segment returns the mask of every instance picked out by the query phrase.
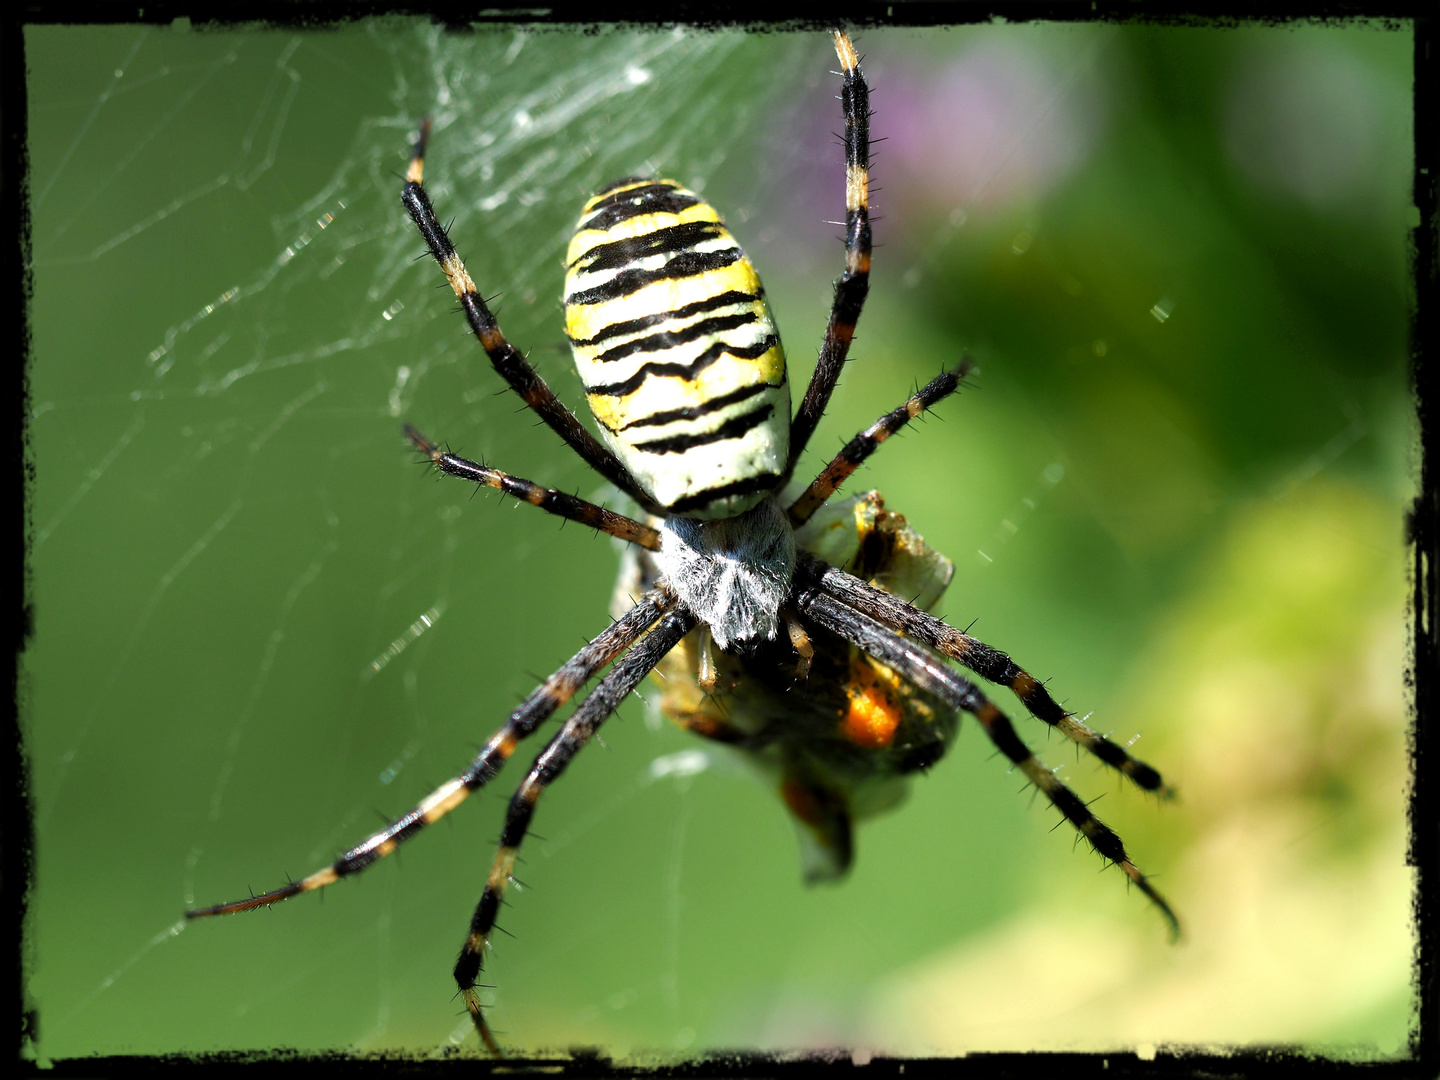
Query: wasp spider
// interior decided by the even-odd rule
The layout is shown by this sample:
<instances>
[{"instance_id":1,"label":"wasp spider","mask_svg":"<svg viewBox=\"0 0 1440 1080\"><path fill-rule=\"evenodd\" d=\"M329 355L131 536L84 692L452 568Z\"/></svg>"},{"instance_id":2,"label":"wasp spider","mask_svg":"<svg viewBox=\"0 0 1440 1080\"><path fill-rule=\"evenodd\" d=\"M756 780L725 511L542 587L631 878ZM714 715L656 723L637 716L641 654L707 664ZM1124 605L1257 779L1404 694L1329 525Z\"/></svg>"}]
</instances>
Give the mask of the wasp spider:
<instances>
[{"instance_id":1,"label":"wasp spider","mask_svg":"<svg viewBox=\"0 0 1440 1080\"><path fill-rule=\"evenodd\" d=\"M255 909L332 883L367 868L493 779L517 747L604 667L613 665L539 754L509 804L495 859L453 973L484 1045L500 1053L483 1015L477 981L503 896L539 797L622 701L653 671L667 676L663 710L682 727L745 750L773 778L799 829L808 879L837 878L851 862L853 822L896 802L909 775L938 761L967 712L998 748L1106 860L1118 866L1179 932L1174 912L1129 857L1120 839L1026 747L1005 714L946 660L1013 691L1027 710L1150 793L1170 794L1158 773L1060 707L1042 684L1001 653L928 614L953 572L874 491L828 507L827 500L882 442L962 385L967 365L944 372L850 441L803 492L783 502L779 499L836 386L868 289L870 263L868 90L849 36L837 30L846 150L846 260L813 376L793 418L784 354L754 267L708 202L669 179L624 178L588 201L566 255L565 326L602 442L575 418L502 332L433 212L421 181L428 126L423 124L401 196L497 372L574 451L645 511L632 518L444 451L411 427L405 435L443 472L508 494L628 542L615 621L521 703L466 769L403 816L314 874L263 895L189 912L194 918Z\"/></svg>"}]
</instances>

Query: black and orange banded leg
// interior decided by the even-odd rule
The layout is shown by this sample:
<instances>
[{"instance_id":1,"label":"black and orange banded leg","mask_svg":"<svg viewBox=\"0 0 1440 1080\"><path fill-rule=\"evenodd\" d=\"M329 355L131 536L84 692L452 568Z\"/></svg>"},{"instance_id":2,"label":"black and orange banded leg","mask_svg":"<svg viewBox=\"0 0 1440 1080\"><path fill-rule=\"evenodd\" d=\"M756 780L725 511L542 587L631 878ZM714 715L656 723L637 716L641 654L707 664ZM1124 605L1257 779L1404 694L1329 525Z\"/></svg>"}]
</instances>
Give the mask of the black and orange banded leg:
<instances>
[{"instance_id":1,"label":"black and orange banded leg","mask_svg":"<svg viewBox=\"0 0 1440 1080\"><path fill-rule=\"evenodd\" d=\"M1009 656L884 591L801 552L801 558L826 594L888 627L955 660L984 679L1010 689L1033 716L1047 723L1101 761L1127 776L1136 786L1165 798L1173 797L1175 791L1166 785L1157 769L1130 755L1125 748L1092 729L1060 706L1041 682L1014 663Z\"/></svg>"},{"instance_id":2,"label":"black and orange banded leg","mask_svg":"<svg viewBox=\"0 0 1440 1080\"><path fill-rule=\"evenodd\" d=\"M995 746L1037 787L1104 859L1120 867L1128 879L1148 897L1165 918L1173 939L1181 935L1179 920L1166 900L1132 862L1119 836L1091 813L1085 803L1031 752L1018 735L1008 717L941 658L832 597L812 590L801 590L796 603L807 617L894 669L897 674L956 708L974 716Z\"/></svg>"},{"instance_id":3,"label":"black and orange banded leg","mask_svg":"<svg viewBox=\"0 0 1440 1080\"><path fill-rule=\"evenodd\" d=\"M653 551L660 549L660 534L656 529L627 517L555 489L551 489L442 450L409 424L404 429L407 439L441 471L449 475L497 489L543 510Z\"/></svg>"},{"instance_id":4,"label":"black and orange banded leg","mask_svg":"<svg viewBox=\"0 0 1440 1080\"><path fill-rule=\"evenodd\" d=\"M650 632L631 649L594 688L534 762L532 768L510 801L496 854L486 885L472 918L470 928L454 969L454 976L481 1040L497 1056L501 1052L485 1021L477 989L477 979L483 967L484 954L522 842L528 830L536 802L548 784L556 779L599 727L695 624L695 617L682 606L663 616Z\"/></svg>"},{"instance_id":5,"label":"black and orange banded leg","mask_svg":"<svg viewBox=\"0 0 1440 1080\"><path fill-rule=\"evenodd\" d=\"M586 429L512 344L506 339L435 214L422 185L423 163L430 127L428 118L422 123L400 197L454 291L472 329L501 377L587 464L654 514L662 510L638 487L615 455Z\"/></svg>"},{"instance_id":6,"label":"black and orange banded leg","mask_svg":"<svg viewBox=\"0 0 1440 1080\"><path fill-rule=\"evenodd\" d=\"M805 523L876 450L884 441L904 427L917 416L957 390L972 366L967 359L956 370L943 372L910 397L904 404L883 416L868 428L855 436L826 467L788 509L789 520L797 528Z\"/></svg>"},{"instance_id":7,"label":"black and orange banded leg","mask_svg":"<svg viewBox=\"0 0 1440 1080\"><path fill-rule=\"evenodd\" d=\"M872 244L869 214L869 117L868 87L859 68L859 59L847 34L837 29L832 33L843 79L841 98L845 128L844 139L846 159L846 266L835 285L830 318L812 377L791 426L789 456L783 479L788 479L823 415L840 376L868 291Z\"/></svg>"},{"instance_id":8,"label":"black and orange banded leg","mask_svg":"<svg viewBox=\"0 0 1440 1080\"><path fill-rule=\"evenodd\" d=\"M241 900L185 912L188 919L228 914L265 907L299 894L324 887L364 869L458 806L470 793L485 785L496 775L519 741L529 736L595 674L633 644L677 603L671 594L657 589L645 595L628 613L595 638L526 698L488 742L464 772L435 790L409 812L343 854L328 867L278 889Z\"/></svg>"}]
</instances>

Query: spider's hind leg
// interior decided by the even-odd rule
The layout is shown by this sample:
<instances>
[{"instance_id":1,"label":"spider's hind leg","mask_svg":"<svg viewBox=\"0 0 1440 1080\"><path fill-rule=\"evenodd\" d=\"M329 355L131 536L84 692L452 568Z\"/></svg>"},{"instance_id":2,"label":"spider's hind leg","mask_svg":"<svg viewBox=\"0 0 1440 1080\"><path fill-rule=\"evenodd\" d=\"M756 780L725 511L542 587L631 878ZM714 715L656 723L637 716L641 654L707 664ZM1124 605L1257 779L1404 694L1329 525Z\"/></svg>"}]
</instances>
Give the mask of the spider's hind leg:
<instances>
[{"instance_id":1,"label":"spider's hind leg","mask_svg":"<svg viewBox=\"0 0 1440 1080\"><path fill-rule=\"evenodd\" d=\"M539 756L510 801L501 834L500 843L481 898L472 917L469 930L454 968L454 976L480 1038L493 1053L501 1053L484 1018L477 982L503 897L537 802L547 785L559 776L598 728L693 626L696 618L681 606L662 617L614 666L589 694Z\"/></svg>"},{"instance_id":2,"label":"spider's hind leg","mask_svg":"<svg viewBox=\"0 0 1440 1080\"><path fill-rule=\"evenodd\" d=\"M632 645L675 604L674 596L656 589L646 594L621 618L597 636L525 699L491 738L464 772L437 788L415 808L337 858L331 865L279 888L241 900L187 911L188 920L267 907L298 894L313 891L362 871L459 805L467 796L493 779L520 741L529 736L595 674Z\"/></svg>"}]
</instances>

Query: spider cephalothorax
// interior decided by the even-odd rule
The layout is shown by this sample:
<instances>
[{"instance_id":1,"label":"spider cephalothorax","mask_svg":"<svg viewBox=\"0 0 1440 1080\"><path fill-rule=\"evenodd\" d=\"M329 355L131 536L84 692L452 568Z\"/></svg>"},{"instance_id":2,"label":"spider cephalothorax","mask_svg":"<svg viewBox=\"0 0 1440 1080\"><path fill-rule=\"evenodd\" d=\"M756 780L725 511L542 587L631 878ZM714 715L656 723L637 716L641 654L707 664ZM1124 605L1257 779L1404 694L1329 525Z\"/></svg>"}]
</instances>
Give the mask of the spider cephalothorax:
<instances>
[{"instance_id":1,"label":"spider cephalothorax","mask_svg":"<svg viewBox=\"0 0 1440 1080\"><path fill-rule=\"evenodd\" d=\"M735 517L701 520L671 515L661 525L662 543L656 561L666 583L706 627L719 649L742 648L777 636L780 606L790 591L796 563L796 549L793 528L776 499L768 498Z\"/></svg>"},{"instance_id":2,"label":"spider cephalothorax","mask_svg":"<svg viewBox=\"0 0 1440 1080\"><path fill-rule=\"evenodd\" d=\"M485 1021L477 981L503 895L539 797L614 710L652 671L665 676L664 713L699 736L736 746L768 775L799 827L808 879L838 879L852 862L854 822L897 803L908 776L937 762L967 712L995 745L1095 848L1155 903L1178 933L1172 910L1130 859L1118 837L1026 747L1007 717L947 660L1011 690L1029 711L1147 791L1169 794L1158 773L1060 707L1042 684L997 651L927 613L950 580L952 568L873 492L827 502L882 441L961 386L968 363L943 372L848 443L813 482L788 498L780 497L838 381L868 288L870 261L868 92L849 36L837 30L846 146L846 260L813 376L793 418L783 352L755 269L710 204L673 181L631 177L608 185L586 203L567 256L566 329L602 442L580 423L504 336L436 217L421 182L428 123L423 125L401 197L497 372L572 449L644 511L623 515L444 451L410 427L407 437L443 472L500 490L629 543L612 623L520 704L466 769L398 820L306 878L257 897L189 912L192 917L253 910L361 871L492 780L516 748L590 679L611 666L538 756L509 804L495 860L453 973L484 1044L500 1052Z\"/></svg>"}]
</instances>

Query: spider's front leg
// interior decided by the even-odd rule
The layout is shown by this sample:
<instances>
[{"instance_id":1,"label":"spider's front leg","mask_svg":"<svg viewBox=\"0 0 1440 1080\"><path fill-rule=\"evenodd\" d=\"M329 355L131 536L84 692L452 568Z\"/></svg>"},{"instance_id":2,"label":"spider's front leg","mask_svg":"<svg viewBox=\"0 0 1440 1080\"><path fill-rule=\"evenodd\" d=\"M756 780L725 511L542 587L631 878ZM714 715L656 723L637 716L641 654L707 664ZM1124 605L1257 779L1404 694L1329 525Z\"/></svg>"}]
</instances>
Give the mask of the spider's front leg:
<instances>
[{"instance_id":1,"label":"spider's front leg","mask_svg":"<svg viewBox=\"0 0 1440 1080\"><path fill-rule=\"evenodd\" d=\"M943 371L898 407L880 418L872 425L852 438L800 496L786 510L791 522L797 528L803 525L878 448L885 441L923 413L958 390L973 366L967 357L953 370Z\"/></svg>"},{"instance_id":2,"label":"spider's front leg","mask_svg":"<svg viewBox=\"0 0 1440 1080\"><path fill-rule=\"evenodd\" d=\"M869 214L869 92L853 44L845 31L833 31L836 52L841 64L842 88L841 92L846 160L845 268L835 284L831 313L814 372L791 426L789 456L784 478L788 478L824 413L838 380L868 293L872 245L872 235Z\"/></svg>"},{"instance_id":3,"label":"spider's front leg","mask_svg":"<svg viewBox=\"0 0 1440 1080\"><path fill-rule=\"evenodd\" d=\"M975 717L993 743L1050 801L1103 858L1119 866L1129 880L1147 896L1165 918L1174 939L1181 935L1180 922L1169 904L1131 860L1119 836L1090 812L1084 802L1030 751L1008 718L972 684L927 650L819 589L814 563L801 569L809 580L796 593L796 606L806 617L894 669L907 680Z\"/></svg>"},{"instance_id":4,"label":"spider's front leg","mask_svg":"<svg viewBox=\"0 0 1440 1080\"><path fill-rule=\"evenodd\" d=\"M1009 688L1033 716L1047 723L1100 760L1128 777L1137 787L1168 799L1175 794L1155 768L1129 754L1127 750L1065 710L1040 681L1018 666L1007 654L986 644L899 599L836 568L810 558L809 565L822 591L846 606L958 662L986 680Z\"/></svg>"}]
</instances>

